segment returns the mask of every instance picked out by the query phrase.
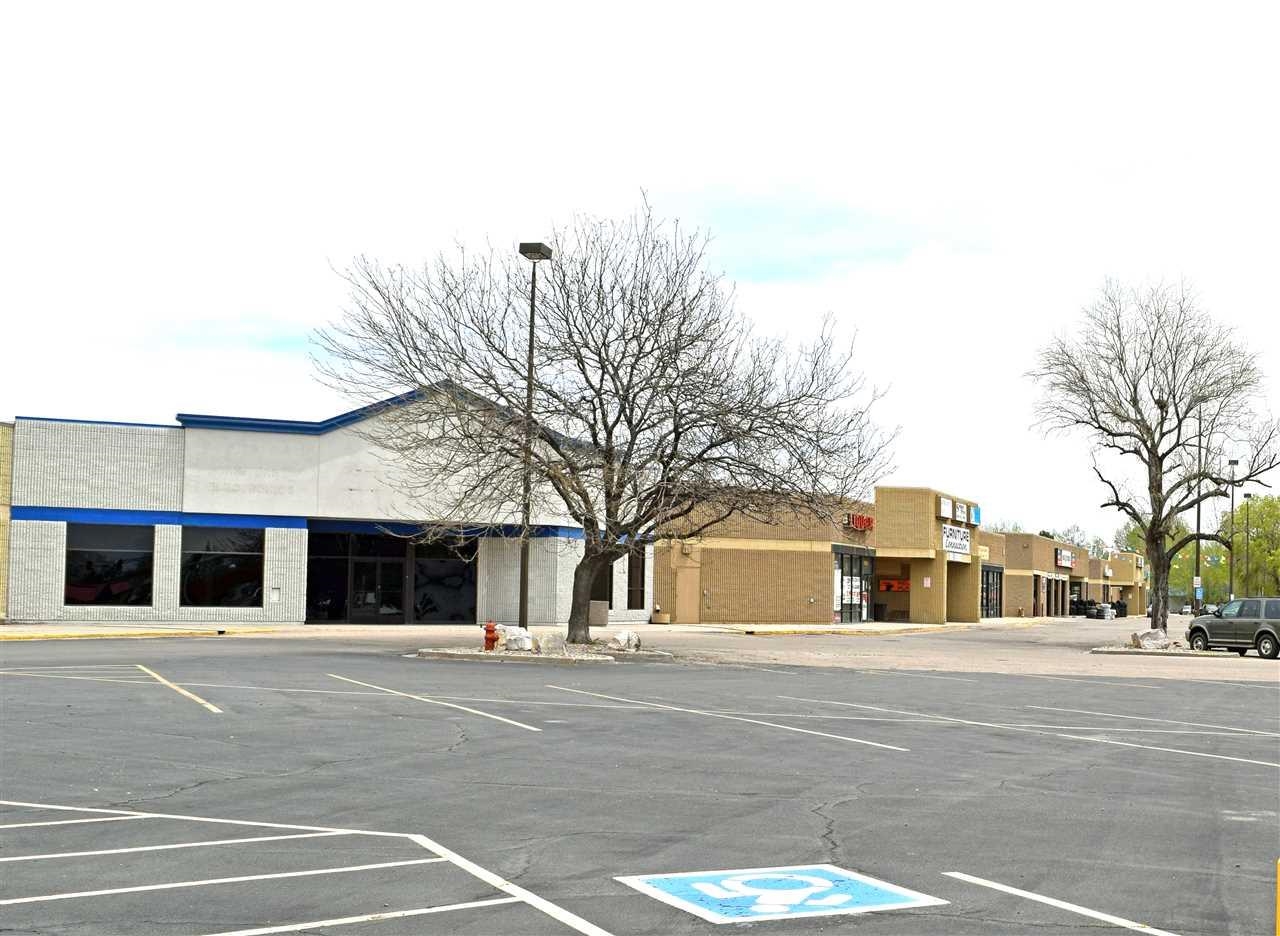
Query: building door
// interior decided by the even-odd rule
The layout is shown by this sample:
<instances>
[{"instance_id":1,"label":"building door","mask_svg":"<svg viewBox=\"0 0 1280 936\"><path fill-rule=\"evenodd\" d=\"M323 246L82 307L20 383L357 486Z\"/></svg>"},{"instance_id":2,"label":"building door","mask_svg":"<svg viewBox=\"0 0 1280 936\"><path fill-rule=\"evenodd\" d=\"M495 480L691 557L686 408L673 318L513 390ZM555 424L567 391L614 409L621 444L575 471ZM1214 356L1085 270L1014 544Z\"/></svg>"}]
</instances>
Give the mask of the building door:
<instances>
[{"instance_id":1,"label":"building door","mask_svg":"<svg viewBox=\"0 0 1280 936\"><path fill-rule=\"evenodd\" d=\"M982 569L981 590L981 616L985 618L992 618L1001 617L1003 613L1002 588L1003 571L999 568L985 567Z\"/></svg>"},{"instance_id":2,"label":"building door","mask_svg":"<svg viewBox=\"0 0 1280 936\"><path fill-rule=\"evenodd\" d=\"M675 622L683 624L695 624L700 622L701 587L700 580L700 565L682 565L675 568Z\"/></svg>"},{"instance_id":3,"label":"building door","mask_svg":"<svg viewBox=\"0 0 1280 936\"><path fill-rule=\"evenodd\" d=\"M404 561L400 559L373 559L357 558L352 561L352 583L350 591L350 619L352 623L371 623L394 624L404 623Z\"/></svg>"}]
</instances>

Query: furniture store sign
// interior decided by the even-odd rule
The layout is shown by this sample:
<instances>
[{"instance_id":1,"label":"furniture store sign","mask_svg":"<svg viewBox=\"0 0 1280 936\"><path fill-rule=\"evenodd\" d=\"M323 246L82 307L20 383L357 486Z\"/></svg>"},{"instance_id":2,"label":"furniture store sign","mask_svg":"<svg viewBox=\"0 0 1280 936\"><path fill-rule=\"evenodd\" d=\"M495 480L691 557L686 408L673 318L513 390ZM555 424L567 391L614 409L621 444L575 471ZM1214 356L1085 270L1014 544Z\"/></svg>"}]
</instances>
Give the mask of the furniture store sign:
<instances>
[{"instance_id":1,"label":"furniture store sign","mask_svg":"<svg viewBox=\"0 0 1280 936\"><path fill-rule=\"evenodd\" d=\"M969 529L943 523L942 528L942 547L944 551L952 553L971 554L971 533Z\"/></svg>"}]
</instances>

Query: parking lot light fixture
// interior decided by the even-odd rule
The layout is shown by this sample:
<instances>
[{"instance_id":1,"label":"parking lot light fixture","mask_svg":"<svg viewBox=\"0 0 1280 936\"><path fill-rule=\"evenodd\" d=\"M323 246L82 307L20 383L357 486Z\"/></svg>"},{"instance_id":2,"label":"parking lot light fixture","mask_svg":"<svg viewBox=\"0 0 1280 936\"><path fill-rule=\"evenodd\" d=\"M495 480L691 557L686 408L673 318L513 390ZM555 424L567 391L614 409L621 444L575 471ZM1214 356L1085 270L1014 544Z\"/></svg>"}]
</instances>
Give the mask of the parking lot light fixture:
<instances>
[{"instance_id":1,"label":"parking lot light fixture","mask_svg":"<svg viewBox=\"0 0 1280 936\"><path fill-rule=\"evenodd\" d=\"M552 259L552 249L541 242L521 242L518 247L520 255L532 262L528 334L524 423L521 522L518 623L521 628L528 629L529 581L529 543L531 510L533 393L536 291L538 262Z\"/></svg>"}]
</instances>

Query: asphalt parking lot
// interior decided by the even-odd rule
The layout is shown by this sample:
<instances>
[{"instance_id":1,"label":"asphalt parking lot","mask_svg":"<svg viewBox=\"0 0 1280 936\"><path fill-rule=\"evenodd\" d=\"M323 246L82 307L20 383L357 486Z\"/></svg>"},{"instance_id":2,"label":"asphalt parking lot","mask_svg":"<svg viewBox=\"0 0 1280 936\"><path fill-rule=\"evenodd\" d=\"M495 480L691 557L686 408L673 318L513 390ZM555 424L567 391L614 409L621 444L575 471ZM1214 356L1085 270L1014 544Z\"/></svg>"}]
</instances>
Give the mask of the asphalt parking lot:
<instances>
[{"instance_id":1,"label":"asphalt parking lot","mask_svg":"<svg viewBox=\"0 0 1280 936\"><path fill-rule=\"evenodd\" d=\"M1269 933L1274 929L1280 764L1280 691L1275 682L811 667L653 663L577 666L422 661L382 642L195 639L33 642L0 644L0 932L49 934L327 933L342 934L699 934L717 932L712 905L758 933L985 934L1139 932L1184 934ZM651 876L715 871L689 882Z\"/></svg>"}]
</instances>

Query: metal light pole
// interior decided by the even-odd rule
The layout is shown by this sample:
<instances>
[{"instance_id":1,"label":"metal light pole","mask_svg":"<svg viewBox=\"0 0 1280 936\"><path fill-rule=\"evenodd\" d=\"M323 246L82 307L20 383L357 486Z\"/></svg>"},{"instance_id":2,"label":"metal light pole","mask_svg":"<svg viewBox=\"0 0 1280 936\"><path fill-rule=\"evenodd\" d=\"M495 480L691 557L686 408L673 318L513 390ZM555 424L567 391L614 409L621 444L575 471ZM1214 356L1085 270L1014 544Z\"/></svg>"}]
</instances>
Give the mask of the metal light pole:
<instances>
[{"instance_id":1,"label":"metal light pole","mask_svg":"<svg viewBox=\"0 0 1280 936\"><path fill-rule=\"evenodd\" d=\"M1235 488L1234 471L1239 459L1232 459L1227 462L1231 470L1230 479L1230 496L1231 502L1230 511L1230 545L1228 557L1229 561L1229 600L1234 600L1234 494Z\"/></svg>"},{"instance_id":2,"label":"metal light pole","mask_svg":"<svg viewBox=\"0 0 1280 936\"><path fill-rule=\"evenodd\" d=\"M1249 597L1250 567L1250 502L1254 494L1245 492L1243 495L1245 512L1245 567L1243 583L1244 597Z\"/></svg>"},{"instance_id":3,"label":"metal light pole","mask_svg":"<svg viewBox=\"0 0 1280 936\"><path fill-rule=\"evenodd\" d=\"M532 263L528 335L524 427L521 519L521 546L520 551L518 623L521 628L528 629L529 591L529 543L531 510L533 395L535 324L537 265L539 261L552 259L552 250L544 244L535 242L521 242L518 252Z\"/></svg>"}]
</instances>

